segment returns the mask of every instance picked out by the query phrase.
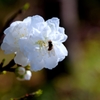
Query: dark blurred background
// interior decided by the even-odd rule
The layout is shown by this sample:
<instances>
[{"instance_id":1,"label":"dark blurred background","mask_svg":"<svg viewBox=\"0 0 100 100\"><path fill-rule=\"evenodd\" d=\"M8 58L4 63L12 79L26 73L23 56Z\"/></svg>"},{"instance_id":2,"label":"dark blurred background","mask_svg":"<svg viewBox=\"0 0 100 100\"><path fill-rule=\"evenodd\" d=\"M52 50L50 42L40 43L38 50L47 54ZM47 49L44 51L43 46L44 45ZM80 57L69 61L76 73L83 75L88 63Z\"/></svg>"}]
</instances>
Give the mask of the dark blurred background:
<instances>
[{"instance_id":1,"label":"dark blurred background","mask_svg":"<svg viewBox=\"0 0 100 100\"><path fill-rule=\"evenodd\" d=\"M64 43L66 47L68 50L69 54L64 61L60 62L57 67L52 70L44 69L40 71L36 72L34 72L30 81L18 81L13 73L8 72L8 73L4 75L0 75L0 100L10 100L10 98L16 98L26 94L26 93L30 93L39 89L43 89L43 94L36 99L40 100L100 100L100 0L0 0L0 42L2 42L3 36L3 30L9 26L11 22L18 20L22 20L27 17L30 16L37 15L41 15L45 20L49 19L53 17L58 17L60 20L60 26L64 27L65 31L68 36L68 40ZM5 64L6 64L15 56L13 55L5 55L3 51L1 49L0 51L0 60L1 62L4 57L6 60Z\"/></svg>"}]
</instances>

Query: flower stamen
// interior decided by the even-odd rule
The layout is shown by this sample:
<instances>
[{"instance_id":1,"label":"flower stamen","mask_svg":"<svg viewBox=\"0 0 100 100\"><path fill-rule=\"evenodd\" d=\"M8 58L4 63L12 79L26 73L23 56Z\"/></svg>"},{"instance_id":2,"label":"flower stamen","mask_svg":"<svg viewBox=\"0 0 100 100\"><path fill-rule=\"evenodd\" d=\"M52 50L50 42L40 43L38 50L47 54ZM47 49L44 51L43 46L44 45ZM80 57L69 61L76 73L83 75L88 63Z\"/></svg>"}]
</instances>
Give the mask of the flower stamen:
<instances>
[{"instance_id":1,"label":"flower stamen","mask_svg":"<svg viewBox=\"0 0 100 100\"><path fill-rule=\"evenodd\" d=\"M44 41L40 40L35 43L37 44L41 47L45 46L46 45Z\"/></svg>"}]
</instances>

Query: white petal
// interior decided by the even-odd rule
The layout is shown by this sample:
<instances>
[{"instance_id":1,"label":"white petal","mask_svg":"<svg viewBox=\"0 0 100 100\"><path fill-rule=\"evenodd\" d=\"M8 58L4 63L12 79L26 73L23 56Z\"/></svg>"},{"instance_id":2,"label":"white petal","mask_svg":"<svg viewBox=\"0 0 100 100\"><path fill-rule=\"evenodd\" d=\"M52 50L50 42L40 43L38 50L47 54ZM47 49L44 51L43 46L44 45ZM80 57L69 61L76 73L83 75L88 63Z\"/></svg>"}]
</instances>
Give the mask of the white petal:
<instances>
[{"instance_id":1,"label":"white petal","mask_svg":"<svg viewBox=\"0 0 100 100\"><path fill-rule=\"evenodd\" d=\"M41 30L42 29L45 27L45 23L43 18L41 16L37 15L36 15L32 17L31 18L31 26L39 30L40 32Z\"/></svg>"},{"instance_id":2,"label":"white petal","mask_svg":"<svg viewBox=\"0 0 100 100\"><path fill-rule=\"evenodd\" d=\"M28 56L26 57L33 55L31 54L35 52L35 48L33 47L35 47L34 42L33 42L30 40L26 38L21 38L19 41L20 50L22 51L25 56ZM38 56L37 54L36 56Z\"/></svg>"},{"instance_id":3,"label":"white petal","mask_svg":"<svg viewBox=\"0 0 100 100\"><path fill-rule=\"evenodd\" d=\"M26 71L26 74L24 76L24 80L30 80L30 79L32 75L31 71Z\"/></svg>"},{"instance_id":4,"label":"white petal","mask_svg":"<svg viewBox=\"0 0 100 100\"><path fill-rule=\"evenodd\" d=\"M29 24L31 24L31 17L28 17L24 19L23 22L28 25Z\"/></svg>"},{"instance_id":5,"label":"white petal","mask_svg":"<svg viewBox=\"0 0 100 100\"><path fill-rule=\"evenodd\" d=\"M15 63L20 65L25 66L29 64L29 60L26 58L22 52L17 52L17 53L14 59Z\"/></svg>"},{"instance_id":6,"label":"white petal","mask_svg":"<svg viewBox=\"0 0 100 100\"><path fill-rule=\"evenodd\" d=\"M44 68L44 64L43 60L39 61L35 58L34 59L30 61L31 69L33 71L38 71Z\"/></svg>"},{"instance_id":7,"label":"white petal","mask_svg":"<svg viewBox=\"0 0 100 100\"><path fill-rule=\"evenodd\" d=\"M28 53L28 57L30 62L31 68L31 70L37 71L42 69L44 67L44 63L42 59L43 59L43 58L40 51L36 50L33 50L33 52L31 51L33 53Z\"/></svg>"},{"instance_id":8,"label":"white petal","mask_svg":"<svg viewBox=\"0 0 100 100\"><path fill-rule=\"evenodd\" d=\"M66 34L62 34L58 33L56 35L54 31L54 33L52 32L53 33L48 35L50 36L48 36L50 40L54 41L57 42L55 41L61 42L65 42L67 38L67 35Z\"/></svg>"},{"instance_id":9,"label":"white petal","mask_svg":"<svg viewBox=\"0 0 100 100\"><path fill-rule=\"evenodd\" d=\"M49 55L48 53L46 54L45 55L43 58L45 66L45 68L51 69L57 66L58 62L58 59L56 55L52 54Z\"/></svg>"},{"instance_id":10,"label":"white petal","mask_svg":"<svg viewBox=\"0 0 100 100\"><path fill-rule=\"evenodd\" d=\"M32 23L34 24L44 22L44 20L41 16L37 15L31 17L32 19Z\"/></svg>"},{"instance_id":11,"label":"white petal","mask_svg":"<svg viewBox=\"0 0 100 100\"><path fill-rule=\"evenodd\" d=\"M20 23L19 25L16 25L16 28L15 26L12 32L12 34L13 38L18 40L23 37L27 36L28 32L27 33L27 29L24 23Z\"/></svg>"},{"instance_id":12,"label":"white petal","mask_svg":"<svg viewBox=\"0 0 100 100\"><path fill-rule=\"evenodd\" d=\"M59 19L55 17L52 18L46 21L49 25L52 24L54 24L55 28L57 29L59 25Z\"/></svg>"},{"instance_id":13,"label":"white petal","mask_svg":"<svg viewBox=\"0 0 100 100\"><path fill-rule=\"evenodd\" d=\"M65 58L65 56L69 55L68 54L68 52L64 45L61 43L57 44L55 44L54 47L55 52L60 62L61 61Z\"/></svg>"},{"instance_id":14,"label":"white petal","mask_svg":"<svg viewBox=\"0 0 100 100\"><path fill-rule=\"evenodd\" d=\"M59 27L57 31L54 30L53 32L52 30L50 34L48 34L49 39L53 41L64 42L65 42L68 37L64 32L64 28L60 27Z\"/></svg>"},{"instance_id":15,"label":"white petal","mask_svg":"<svg viewBox=\"0 0 100 100\"><path fill-rule=\"evenodd\" d=\"M8 28L4 30L4 34L10 34L14 27L8 27Z\"/></svg>"},{"instance_id":16,"label":"white petal","mask_svg":"<svg viewBox=\"0 0 100 100\"><path fill-rule=\"evenodd\" d=\"M8 54L16 52L16 48L12 47L6 43L2 43L1 45L1 49L5 51L5 54Z\"/></svg>"},{"instance_id":17,"label":"white petal","mask_svg":"<svg viewBox=\"0 0 100 100\"><path fill-rule=\"evenodd\" d=\"M57 34L60 42L65 42L68 37L65 33L65 29L63 27L59 27L58 32L60 33Z\"/></svg>"},{"instance_id":18,"label":"white petal","mask_svg":"<svg viewBox=\"0 0 100 100\"><path fill-rule=\"evenodd\" d=\"M8 44L9 46L17 49L18 45L16 39L13 38L12 34L8 35L10 34L6 34L5 38L4 38L3 42Z\"/></svg>"},{"instance_id":19,"label":"white petal","mask_svg":"<svg viewBox=\"0 0 100 100\"><path fill-rule=\"evenodd\" d=\"M61 42L65 42L67 38L67 35L63 34L58 34L60 33L56 34L56 37L52 39L55 41Z\"/></svg>"},{"instance_id":20,"label":"white petal","mask_svg":"<svg viewBox=\"0 0 100 100\"><path fill-rule=\"evenodd\" d=\"M12 23L11 23L10 27L18 25L19 24L23 22L21 21L16 21Z\"/></svg>"}]
</instances>

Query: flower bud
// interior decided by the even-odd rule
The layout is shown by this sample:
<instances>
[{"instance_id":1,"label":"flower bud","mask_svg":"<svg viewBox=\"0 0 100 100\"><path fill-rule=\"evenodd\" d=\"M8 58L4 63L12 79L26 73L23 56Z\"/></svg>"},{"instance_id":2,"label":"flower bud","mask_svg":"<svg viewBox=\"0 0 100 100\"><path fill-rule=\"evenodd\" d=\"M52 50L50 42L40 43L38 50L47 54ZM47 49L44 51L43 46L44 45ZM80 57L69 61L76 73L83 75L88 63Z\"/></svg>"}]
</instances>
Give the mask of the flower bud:
<instances>
[{"instance_id":1,"label":"flower bud","mask_svg":"<svg viewBox=\"0 0 100 100\"><path fill-rule=\"evenodd\" d=\"M24 75L25 73L25 68L23 67L18 67L17 72L19 75Z\"/></svg>"},{"instance_id":2,"label":"flower bud","mask_svg":"<svg viewBox=\"0 0 100 100\"><path fill-rule=\"evenodd\" d=\"M27 70L25 75L24 76L24 80L30 80L30 79L32 75L31 71Z\"/></svg>"},{"instance_id":3,"label":"flower bud","mask_svg":"<svg viewBox=\"0 0 100 100\"><path fill-rule=\"evenodd\" d=\"M30 79L32 75L32 74L30 70L27 70L23 67L19 67L16 69L16 73L17 79L21 81L26 80L30 80Z\"/></svg>"}]
</instances>

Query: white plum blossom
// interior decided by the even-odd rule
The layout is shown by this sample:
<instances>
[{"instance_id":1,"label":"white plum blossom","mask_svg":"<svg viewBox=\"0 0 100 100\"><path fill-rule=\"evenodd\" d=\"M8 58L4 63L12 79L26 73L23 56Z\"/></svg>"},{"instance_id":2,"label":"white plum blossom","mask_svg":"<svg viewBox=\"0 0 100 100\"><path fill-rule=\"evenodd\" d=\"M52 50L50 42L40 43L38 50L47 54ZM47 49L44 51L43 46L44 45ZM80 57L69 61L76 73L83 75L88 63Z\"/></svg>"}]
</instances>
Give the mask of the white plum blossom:
<instances>
[{"instance_id":1,"label":"white plum blossom","mask_svg":"<svg viewBox=\"0 0 100 100\"><path fill-rule=\"evenodd\" d=\"M19 67L15 69L17 70L15 72L18 80L22 81L26 80L30 80L30 79L32 75L31 71L29 70L27 70L23 67Z\"/></svg>"},{"instance_id":2,"label":"white plum blossom","mask_svg":"<svg viewBox=\"0 0 100 100\"><path fill-rule=\"evenodd\" d=\"M15 63L19 64L20 65L25 66L30 65L32 71L37 71L42 69L45 68L51 69L57 66L59 61L62 61L68 54L68 52L64 45L62 43L66 41L67 37L66 33L65 35L65 30L64 28L59 26L60 23L58 18L54 17L46 21L40 16L38 15L34 15L36 16L28 17L22 21L16 21L11 24L10 27L9 27L4 31L5 37L1 46L2 50L4 50L6 54L15 53L16 55L14 59Z\"/></svg>"}]
</instances>

